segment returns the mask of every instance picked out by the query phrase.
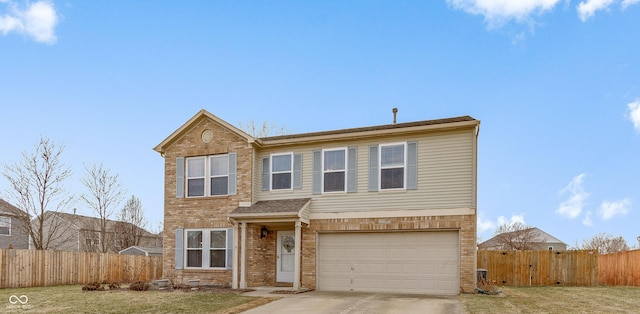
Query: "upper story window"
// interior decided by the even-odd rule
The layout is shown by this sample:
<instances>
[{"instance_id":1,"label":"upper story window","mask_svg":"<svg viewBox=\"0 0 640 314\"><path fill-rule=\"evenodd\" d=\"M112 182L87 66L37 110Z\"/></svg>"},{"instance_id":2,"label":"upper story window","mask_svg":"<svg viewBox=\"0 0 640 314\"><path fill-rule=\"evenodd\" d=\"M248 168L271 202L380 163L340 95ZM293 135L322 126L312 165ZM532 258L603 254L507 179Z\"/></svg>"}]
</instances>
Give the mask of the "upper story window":
<instances>
[{"instance_id":1,"label":"upper story window","mask_svg":"<svg viewBox=\"0 0 640 314\"><path fill-rule=\"evenodd\" d=\"M7 217L4 216L0 217L0 235L11 235L11 217Z\"/></svg>"},{"instance_id":2,"label":"upper story window","mask_svg":"<svg viewBox=\"0 0 640 314\"><path fill-rule=\"evenodd\" d=\"M400 143L394 143L375 145L369 146L369 191L412 189L417 189L417 161L418 157L417 142L404 142Z\"/></svg>"},{"instance_id":3,"label":"upper story window","mask_svg":"<svg viewBox=\"0 0 640 314\"><path fill-rule=\"evenodd\" d=\"M302 187L302 154L290 153L278 153L262 158L262 191L301 189Z\"/></svg>"},{"instance_id":4,"label":"upper story window","mask_svg":"<svg viewBox=\"0 0 640 314\"><path fill-rule=\"evenodd\" d=\"M191 197L196 196L205 196L205 179L206 169L205 165L206 157L197 157L195 158L187 158L187 196Z\"/></svg>"},{"instance_id":5,"label":"upper story window","mask_svg":"<svg viewBox=\"0 0 640 314\"><path fill-rule=\"evenodd\" d=\"M292 180L293 158L293 154L289 153L288 154L274 155L271 156L271 184L272 190L292 189Z\"/></svg>"},{"instance_id":6,"label":"upper story window","mask_svg":"<svg viewBox=\"0 0 640 314\"><path fill-rule=\"evenodd\" d=\"M188 229L186 232L186 241L185 245L186 255L186 268L228 268L231 255L231 246L232 236L229 229L197 229L199 230Z\"/></svg>"},{"instance_id":7,"label":"upper story window","mask_svg":"<svg viewBox=\"0 0 640 314\"><path fill-rule=\"evenodd\" d=\"M186 158L186 197L192 197L231 195L235 193L236 153L229 154Z\"/></svg>"},{"instance_id":8,"label":"upper story window","mask_svg":"<svg viewBox=\"0 0 640 314\"><path fill-rule=\"evenodd\" d=\"M346 185L346 168L347 152L346 148L325 150L323 152L323 162L322 160L323 168L323 192L344 192Z\"/></svg>"},{"instance_id":9,"label":"upper story window","mask_svg":"<svg viewBox=\"0 0 640 314\"><path fill-rule=\"evenodd\" d=\"M312 170L312 194L316 194L342 192L352 193L357 192L357 147L350 147L346 148L331 148L313 151Z\"/></svg>"},{"instance_id":10,"label":"upper story window","mask_svg":"<svg viewBox=\"0 0 640 314\"><path fill-rule=\"evenodd\" d=\"M406 143L402 143L398 144L394 144L380 145L380 190L389 189L401 189L405 188L406 153L405 155L406 147Z\"/></svg>"},{"instance_id":11,"label":"upper story window","mask_svg":"<svg viewBox=\"0 0 640 314\"><path fill-rule=\"evenodd\" d=\"M209 157L210 161L210 179L211 195L228 195L229 168L229 155L221 155L219 156L213 156Z\"/></svg>"}]
</instances>

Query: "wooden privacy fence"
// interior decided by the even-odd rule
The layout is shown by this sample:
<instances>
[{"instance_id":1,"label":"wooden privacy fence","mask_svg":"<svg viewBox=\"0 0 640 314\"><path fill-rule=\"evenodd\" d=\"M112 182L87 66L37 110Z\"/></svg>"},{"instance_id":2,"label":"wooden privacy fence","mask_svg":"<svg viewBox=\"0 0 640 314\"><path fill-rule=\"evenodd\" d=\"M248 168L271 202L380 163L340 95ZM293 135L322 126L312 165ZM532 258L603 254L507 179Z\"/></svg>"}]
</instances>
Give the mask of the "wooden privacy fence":
<instances>
[{"instance_id":1,"label":"wooden privacy fence","mask_svg":"<svg viewBox=\"0 0 640 314\"><path fill-rule=\"evenodd\" d=\"M634 250L630 251L626 251L604 255L600 255L598 260L599 272L598 277L600 285L640 286L640 250Z\"/></svg>"},{"instance_id":2,"label":"wooden privacy fence","mask_svg":"<svg viewBox=\"0 0 640 314\"><path fill-rule=\"evenodd\" d=\"M478 250L477 265L478 269L487 269L487 280L496 284L510 286L598 286L598 253L593 251L570 251L562 252L545 250L541 251L504 251Z\"/></svg>"},{"instance_id":3,"label":"wooden privacy fence","mask_svg":"<svg viewBox=\"0 0 640 314\"><path fill-rule=\"evenodd\" d=\"M77 284L84 284L92 282L132 282L137 280L148 281L160 278L162 274L162 256L121 255L117 254L59 251L0 249L0 288L30 287Z\"/></svg>"}]
</instances>

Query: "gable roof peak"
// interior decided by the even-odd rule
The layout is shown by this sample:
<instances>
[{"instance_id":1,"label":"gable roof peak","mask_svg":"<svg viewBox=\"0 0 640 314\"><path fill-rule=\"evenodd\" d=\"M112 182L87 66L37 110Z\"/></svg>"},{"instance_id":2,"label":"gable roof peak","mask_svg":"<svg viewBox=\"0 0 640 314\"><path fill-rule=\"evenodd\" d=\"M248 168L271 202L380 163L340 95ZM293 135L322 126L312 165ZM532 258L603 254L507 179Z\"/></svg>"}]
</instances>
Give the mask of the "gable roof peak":
<instances>
[{"instance_id":1,"label":"gable roof peak","mask_svg":"<svg viewBox=\"0 0 640 314\"><path fill-rule=\"evenodd\" d=\"M234 133L243 138L247 140L248 143L253 143L256 139L250 135L222 119L218 117L204 109L201 109L193 116L164 140L152 149L163 155L165 151L167 146L174 142L177 138L184 134L193 124L199 121L203 118L207 118L212 120Z\"/></svg>"}]
</instances>

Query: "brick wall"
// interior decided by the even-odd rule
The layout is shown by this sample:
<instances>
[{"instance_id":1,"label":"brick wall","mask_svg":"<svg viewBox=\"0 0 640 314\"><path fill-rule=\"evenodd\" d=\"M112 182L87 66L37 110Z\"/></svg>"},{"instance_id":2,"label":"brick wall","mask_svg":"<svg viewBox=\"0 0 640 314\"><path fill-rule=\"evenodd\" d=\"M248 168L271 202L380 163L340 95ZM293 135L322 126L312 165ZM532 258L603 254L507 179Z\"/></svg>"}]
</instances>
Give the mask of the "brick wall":
<instances>
[{"instance_id":1,"label":"brick wall","mask_svg":"<svg viewBox=\"0 0 640 314\"><path fill-rule=\"evenodd\" d=\"M302 264L301 285L306 288L316 288L316 249L317 233L322 232L349 231L422 230L459 230L460 246L460 278L461 292L466 293L475 291L475 273L476 257L475 253L476 215L459 215L457 216L437 216L415 217L385 218L362 218L311 220L309 228L302 227Z\"/></svg>"},{"instance_id":2,"label":"brick wall","mask_svg":"<svg viewBox=\"0 0 640 314\"><path fill-rule=\"evenodd\" d=\"M211 120L204 117L194 122L188 131L168 147L165 153L164 216L163 257L163 276L181 281L192 279L199 279L204 283L223 284L230 285L232 276L231 270L175 270L175 229L180 228L233 228L232 224L227 220L227 214L239 206L239 202L251 202L252 166L253 150L246 140ZM180 198L175 198L176 184L176 158L230 153L237 152L237 195L212 197ZM208 143L204 143L201 138L202 132L207 129L213 131L213 139Z\"/></svg>"}]
</instances>

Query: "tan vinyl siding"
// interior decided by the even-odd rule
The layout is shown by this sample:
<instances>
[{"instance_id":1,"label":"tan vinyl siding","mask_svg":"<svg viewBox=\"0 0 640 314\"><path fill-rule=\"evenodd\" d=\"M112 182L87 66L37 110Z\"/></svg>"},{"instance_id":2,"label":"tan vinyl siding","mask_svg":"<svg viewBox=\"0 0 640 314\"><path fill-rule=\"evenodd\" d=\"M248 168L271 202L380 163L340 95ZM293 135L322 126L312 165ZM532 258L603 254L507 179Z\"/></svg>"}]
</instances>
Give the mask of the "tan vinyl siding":
<instances>
[{"instance_id":1,"label":"tan vinyl siding","mask_svg":"<svg viewBox=\"0 0 640 314\"><path fill-rule=\"evenodd\" d=\"M473 171L475 134L473 129L442 132L435 132L407 137L397 137L379 138L374 140L344 141L313 146L281 147L276 150L265 149L257 152L254 164L254 173L262 173L262 158L272 153L281 153L290 152L303 154L303 188L283 191L261 191L261 175L256 175L253 182L255 201L289 198L312 197L311 211L315 213L331 212L389 210L468 208L474 208L474 175ZM408 190L368 192L368 162L370 145L400 142L409 142L414 141L418 143L418 190ZM319 195L312 195L312 176L313 150L327 148L350 147L357 147L357 193L331 193Z\"/></svg>"}]
</instances>

